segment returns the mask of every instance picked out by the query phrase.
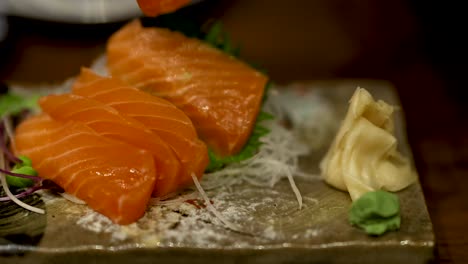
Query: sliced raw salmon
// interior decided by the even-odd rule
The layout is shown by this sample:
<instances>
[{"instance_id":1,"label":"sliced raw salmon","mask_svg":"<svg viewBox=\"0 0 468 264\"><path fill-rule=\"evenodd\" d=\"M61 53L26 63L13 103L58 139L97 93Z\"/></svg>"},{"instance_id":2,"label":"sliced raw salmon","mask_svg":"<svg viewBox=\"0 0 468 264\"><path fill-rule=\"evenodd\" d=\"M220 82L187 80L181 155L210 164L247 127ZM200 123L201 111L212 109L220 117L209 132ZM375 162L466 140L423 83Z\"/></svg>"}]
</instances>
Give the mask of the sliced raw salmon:
<instances>
[{"instance_id":1,"label":"sliced raw salmon","mask_svg":"<svg viewBox=\"0 0 468 264\"><path fill-rule=\"evenodd\" d=\"M16 130L15 142L18 153L28 156L32 160L34 168L38 171L40 177L54 181L67 192L83 200L94 210L108 217L117 224L129 224L140 218L144 213L152 192L156 177L154 164L152 156L146 151L121 142L103 137L81 123L75 122L58 122L44 114L28 119L19 125Z\"/></svg>"},{"instance_id":2,"label":"sliced raw salmon","mask_svg":"<svg viewBox=\"0 0 468 264\"><path fill-rule=\"evenodd\" d=\"M255 70L246 64L197 39L189 38L179 33L160 28L143 28L139 21L135 20L118 31L109 39L107 47L108 68L113 77L119 78L127 83L152 94L169 100L186 113L193 122L201 139L220 156L227 156L238 153L245 144L251 133L260 108L263 94L267 79L263 74Z\"/></svg>"},{"instance_id":3,"label":"sliced raw salmon","mask_svg":"<svg viewBox=\"0 0 468 264\"><path fill-rule=\"evenodd\" d=\"M149 151L153 156L158 173L155 187L153 192L154 196L162 196L175 191L179 188L179 178L183 177L183 173L180 162L173 151L158 135L151 132L146 126L132 118L126 117L120 114L117 110L98 101L74 94L62 94L45 96L40 99L39 103L43 111L56 120L63 121L69 120L83 123L98 133L99 135L121 141Z\"/></svg>"},{"instance_id":4,"label":"sliced raw salmon","mask_svg":"<svg viewBox=\"0 0 468 264\"><path fill-rule=\"evenodd\" d=\"M93 99L115 109L122 115L135 120L143 124L170 146L182 163L182 167L185 172L179 182L179 188L193 183L191 176L192 172L200 179L209 162L208 154L206 145L198 138L196 131L191 121L182 111L166 100L156 97L129 86L117 79L102 77L87 69L82 69L73 87L73 93Z\"/></svg>"},{"instance_id":5,"label":"sliced raw salmon","mask_svg":"<svg viewBox=\"0 0 468 264\"><path fill-rule=\"evenodd\" d=\"M161 14L164 14L173 12L177 10L190 3L190 0L137 0L137 2L140 8L145 15L150 16L157 16Z\"/></svg>"}]
</instances>

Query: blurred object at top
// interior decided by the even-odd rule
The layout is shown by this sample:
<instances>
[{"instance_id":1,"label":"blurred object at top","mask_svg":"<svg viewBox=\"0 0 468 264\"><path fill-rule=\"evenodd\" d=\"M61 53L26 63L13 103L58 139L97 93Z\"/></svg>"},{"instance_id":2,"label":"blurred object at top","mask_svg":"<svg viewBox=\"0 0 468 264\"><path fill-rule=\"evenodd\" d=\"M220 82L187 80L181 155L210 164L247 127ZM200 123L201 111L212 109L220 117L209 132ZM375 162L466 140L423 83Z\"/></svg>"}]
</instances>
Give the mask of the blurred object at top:
<instances>
[{"instance_id":1,"label":"blurred object at top","mask_svg":"<svg viewBox=\"0 0 468 264\"><path fill-rule=\"evenodd\" d=\"M137 0L119 0L0 0L0 13L29 18L57 22L61 22L83 24L93 24L117 22L126 20L143 15L138 4L142 5L142 10L147 10L146 15L156 16L160 14L172 12L184 6L202 1L200 0Z\"/></svg>"},{"instance_id":2,"label":"blurred object at top","mask_svg":"<svg viewBox=\"0 0 468 264\"><path fill-rule=\"evenodd\" d=\"M187 5L192 1L189 0L137 0L138 4L145 15L154 17L159 15L173 12Z\"/></svg>"},{"instance_id":3,"label":"blurred object at top","mask_svg":"<svg viewBox=\"0 0 468 264\"><path fill-rule=\"evenodd\" d=\"M143 15L135 0L0 0L0 13L5 13L11 15L23 17L57 22L78 23L86 24L105 23L120 21ZM1 21L0 23L0 37L1 35Z\"/></svg>"}]
</instances>

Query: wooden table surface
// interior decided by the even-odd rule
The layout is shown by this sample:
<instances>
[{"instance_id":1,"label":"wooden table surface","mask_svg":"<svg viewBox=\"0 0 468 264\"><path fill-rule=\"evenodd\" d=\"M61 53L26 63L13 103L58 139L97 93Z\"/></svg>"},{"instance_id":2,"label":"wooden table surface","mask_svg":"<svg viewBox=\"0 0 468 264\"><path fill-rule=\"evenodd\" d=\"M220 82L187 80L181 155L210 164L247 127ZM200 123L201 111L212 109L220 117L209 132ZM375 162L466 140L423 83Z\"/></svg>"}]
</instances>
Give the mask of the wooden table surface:
<instances>
[{"instance_id":1,"label":"wooden table surface","mask_svg":"<svg viewBox=\"0 0 468 264\"><path fill-rule=\"evenodd\" d=\"M374 78L390 80L398 90L406 116L408 134L436 236L435 263L468 263L468 193L464 189L468 184L468 150L467 93L460 73L467 69L462 60L466 54L454 32L458 29L452 23L456 7L439 6L433 7L409 6L406 1L377 1L317 0L268 1L268 6L261 0L211 1L190 8L186 13L202 20L211 17L221 18L234 40L242 45L242 55L249 60L259 62L268 70L271 78L280 83L301 80L343 78ZM89 65L94 58L103 51L107 37L121 26L123 22L101 25L69 25L9 17L9 38L0 45L0 80L15 81L30 83L61 81L78 73L80 66ZM450 24L450 28L434 27L428 14L437 10L443 17L441 26Z\"/></svg>"}]
</instances>

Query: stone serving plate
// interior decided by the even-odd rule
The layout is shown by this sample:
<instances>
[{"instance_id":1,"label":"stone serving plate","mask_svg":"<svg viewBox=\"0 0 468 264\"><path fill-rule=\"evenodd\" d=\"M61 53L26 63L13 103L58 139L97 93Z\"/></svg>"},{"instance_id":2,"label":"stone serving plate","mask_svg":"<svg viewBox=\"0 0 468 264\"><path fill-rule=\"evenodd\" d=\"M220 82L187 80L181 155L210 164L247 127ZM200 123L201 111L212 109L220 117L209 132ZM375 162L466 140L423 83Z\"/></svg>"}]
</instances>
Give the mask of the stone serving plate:
<instances>
[{"instance_id":1,"label":"stone serving plate","mask_svg":"<svg viewBox=\"0 0 468 264\"><path fill-rule=\"evenodd\" d=\"M102 219L85 218L90 211L86 206L74 204L61 198L54 198L53 202L40 195L27 198L30 202L46 209L46 216L27 212L10 203L0 203L0 263L203 263L396 263L427 263L433 258L434 240L431 223L419 182L400 192L402 222L400 231L388 233L380 237L370 237L347 222L347 214L351 202L348 194L332 188L319 180L297 180L297 185L303 195L304 207L299 211L295 198L287 181L281 181L272 188L261 188L245 184L222 190L224 203L219 203L217 209L231 221L245 228L244 232L236 232L225 228L217 222L201 216L189 226L186 222L190 215L176 208L152 212L159 217L147 217L136 225L139 232L129 232L119 239L111 232L100 227L100 232L91 231L92 222L102 223ZM392 86L387 82L367 80L339 80L308 83L307 87L320 91L333 105L339 115L343 117L347 107L347 102L358 85L367 89L376 97L398 106L398 99ZM300 161L305 171L312 173L318 173L318 163L324 153L323 149L312 153ZM401 150L407 155L412 155L406 140L402 110L396 116L397 134ZM174 223L166 226L172 233L162 229L160 224L170 218ZM241 214L228 214L232 208L244 212ZM207 194L215 200L219 195L212 191ZM80 220L87 219L88 227L80 224Z\"/></svg>"}]
</instances>

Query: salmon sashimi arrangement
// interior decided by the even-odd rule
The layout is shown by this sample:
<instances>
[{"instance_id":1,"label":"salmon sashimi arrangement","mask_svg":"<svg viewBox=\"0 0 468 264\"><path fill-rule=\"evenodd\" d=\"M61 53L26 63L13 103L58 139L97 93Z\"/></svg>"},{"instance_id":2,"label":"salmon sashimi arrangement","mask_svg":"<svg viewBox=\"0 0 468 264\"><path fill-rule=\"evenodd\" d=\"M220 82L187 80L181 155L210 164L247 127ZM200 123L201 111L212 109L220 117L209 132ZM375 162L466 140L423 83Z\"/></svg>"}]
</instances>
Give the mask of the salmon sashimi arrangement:
<instances>
[{"instance_id":1,"label":"salmon sashimi arrangement","mask_svg":"<svg viewBox=\"0 0 468 264\"><path fill-rule=\"evenodd\" d=\"M179 188L178 181L181 170L181 166L179 161L170 147L142 124L135 120L120 115L116 110L97 101L77 95L71 94L61 94L42 97L39 102L42 110L54 119L65 122L69 120L83 123L100 135L109 138L115 139L145 150L152 154L156 166L158 170L158 175L154 191L154 196L160 196L168 194L175 191Z\"/></svg>"},{"instance_id":2,"label":"salmon sashimi arrangement","mask_svg":"<svg viewBox=\"0 0 468 264\"><path fill-rule=\"evenodd\" d=\"M83 200L92 208L119 224L129 224L139 219L143 214L151 196L160 197L166 196L192 184L202 177L210 162L209 148L219 157L228 157L242 150L253 130L262 100L267 78L246 64L199 40L186 37L180 33L158 28L143 28L139 21L132 21L117 32L110 38L107 49L108 67L111 77L101 76L84 67L73 84L71 93L42 96L38 102L43 112L26 120L18 126L11 146L16 146L16 154L28 156L41 179L51 180L71 194ZM148 6L149 1L138 1L143 6ZM166 1L176 5L184 1Z\"/></svg>"},{"instance_id":3,"label":"salmon sashimi arrangement","mask_svg":"<svg viewBox=\"0 0 468 264\"><path fill-rule=\"evenodd\" d=\"M73 93L96 100L104 104L117 110L121 115L139 122L168 144L182 164L182 174L178 183L179 188L192 183L191 173L195 174L200 179L209 162L208 153L206 145L198 138L197 133L190 119L179 109L172 104L165 100L151 95L129 86L116 79L102 77L87 69L83 69L73 86ZM157 192L156 195L160 197L168 192Z\"/></svg>"},{"instance_id":4,"label":"salmon sashimi arrangement","mask_svg":"<svg viewBox=\"0 0 468 264\"><path fill-rule=\"evenodd\" d=\"M188 0L137 0L137 2L140 8L145 15L150 16L156 16L162 14L170 13L175 11L180 8L190 3L192 1Z\"/></svg>"},{"instance_id":5,"label":"salmon sashimi arrangement","mask_svg":"<svg viewBox=\"0 0 468 264\"><path fill-rule=\"evenodd\" d=\"M135 20L118 31L109 39L107 47L108 69L112 76L149 93L166 99L173 103L185 113L192 121L201 139L220 157L230 156L239 152L248 140L259 112L267 77L239 60L197 39L189 38L180 33L161 28L143 28L139 21Z\"/></svg>"},{"instance_id":6,"label":"salmon sashimi arrangement","mask_svg":"<svg viewBox=\"0 0 468 264\"><path fill-rule=\"evenodd\" d=\"M59 185L68 193L72 194L86 202L94 210L103 214L119 224L129 224L140 218L144 213L156 179L156 173L153 158L149 152L118 141L102 137L85 125L78 122L69 121L65 123L56 121L44 114L26 120L17 127L15 140L17 151L31 158L33 165L41 177L52 180Z\"/></svg>"},{"instance_id":7,"label":"salmon sashimi arrangement","mask_svg":"<svg viewBox=\"0 0 468 264\"><path fill-rule=\"evenodd\" d=\"M68 192L87 202L91 207L107 216L117 223L124 224L134 221L141 215L151 195L161 197L177 191L192 183L192 174L201 178L209 162L207 146L199 139L191 121L182 111L166 100L152 96L138 89L130 87L119 80L100 76L84 68L74 84L72 93L44 96L38 101L43 112L40 117L29 119L19 127L15 139L18 153L29 156L38 170L39 176L52 180ZM94 201L96 196L77 188L82 185L80 179L93 179L101 177L104 182L108 179L106 172L97 172L93 174L95 167L106 166L112 172L113 164L104 165L103 159L93 158L87 147L91 145L101 150L99 140L108 145L114 143L129 148L118 151L109 149L98 154L105 155L107 150L109 160L117 155L124 158L131 154L129 166L134 162L133 158L139 156L133 153L137 150L152 158L153 162L148 165L153 167L145 177L153 179L138 195L141 203L139 207L128 211L130 215L126 215L126 207L102 209L99 201ZM112 193L117 201L127 194L110 184L98 190L104 193ZM75 141L74 130L92 136L90 143ZM76 147L77 158L66 156L62 162L49 162L61 158L67 147L71 150ZM62 142L64 138L69 138L74 142L57 146L55 142ZM128 175L130 183L136 179L131 172L117 176ZM41 147L34 148L36 139ZM128 184L124 181L120 181L123 186ZM67 166L67 164L78 164L75 166ZM72 145L78 142L83 145ZM138 209L139 215L133 212ZM90 191L96 191L93 186ZM115 168L120 172L120 167Z\"/></svg>"}]
</instances>

